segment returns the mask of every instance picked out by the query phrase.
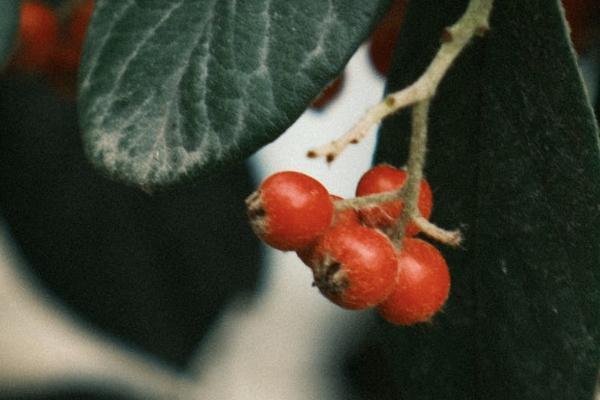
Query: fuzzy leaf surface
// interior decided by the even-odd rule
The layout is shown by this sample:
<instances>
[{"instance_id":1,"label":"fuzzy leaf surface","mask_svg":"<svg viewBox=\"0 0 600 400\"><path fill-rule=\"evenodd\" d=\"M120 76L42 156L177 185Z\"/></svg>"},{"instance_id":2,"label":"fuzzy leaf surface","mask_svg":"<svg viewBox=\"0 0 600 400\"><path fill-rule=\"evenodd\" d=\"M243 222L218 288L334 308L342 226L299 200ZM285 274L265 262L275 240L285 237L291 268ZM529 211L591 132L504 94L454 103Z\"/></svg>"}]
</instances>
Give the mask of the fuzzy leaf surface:
<instances>
[{"instance_id":1,"label":"fuzzy leaf surface","mask_svg":"<svg viewBox=\"0 0 600 400\"><path fill-rule=\"evenodd\" d=\"M485 38L475 40L447 74L433 103L430 116L430 136L426 173L433 189L435 206L432 220L439 225L452 228L463 224L466 237L463 249L453 250L441 247L451 269L452 287L448 305L430 324L404 328L381 324L375 337L382 338L381 353L387 359L389 379L398 385L392 396L414 400L435 399L593 399L600 356L600 166L598 131L568 40L558 2L542 0L519 2L496 0L490 30ZM389 90L404 88L420 75L438 48L440 32L464 12L466 1L427 1L411 2L394 63ZM408 111L393 117L382 126L376 161L405 164L411 119Z\"/></svg>"},{"instance_id":2,"label":"fuzzy leaf surface","mask_svg":"<svg viewBox=\"0 0 600 400\"><path fill-rule=\"evenodd\" d=\"M80 108L86 150L92 161L111 176L129 183L150 188L170 185L248 156L262 146L278 137L304 110L310 102L328 82L334 79L390 2L386 0L369 1L349 0L311 1L262 0L240 1L131 0L117 1L99 0L90 29L82 65Z\"/></svg>"}]
</instances>

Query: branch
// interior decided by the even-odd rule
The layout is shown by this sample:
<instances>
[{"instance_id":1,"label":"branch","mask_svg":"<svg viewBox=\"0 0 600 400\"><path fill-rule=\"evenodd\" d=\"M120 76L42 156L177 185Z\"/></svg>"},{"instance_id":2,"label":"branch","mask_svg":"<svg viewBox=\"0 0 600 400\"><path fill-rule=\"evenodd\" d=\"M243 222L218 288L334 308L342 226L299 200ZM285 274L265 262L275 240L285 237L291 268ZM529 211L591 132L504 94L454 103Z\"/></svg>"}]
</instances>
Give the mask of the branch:
<instances>
[{"instance_id":1,"label":"branch","mask_svg":"<svg viewBox=\"0 0 600 400\"><path fill-rule=\"evenodd\" d=\"M328 162L332 162L348 145L357 143L368 135L372 127L380 123L384 118L405 107L432 98L435 94L440 83L449 68L473 36L483 34L489 30L489 16L491 11L493 0L471 0L463 16L453 25L445 29L442 35L442 44L436 55L424 73L414 83L402 90L388 95L383 101L368 109L362 118L343 136L327 144L309 150L307 154L309 158L325 157Z\"/></svg>"},{"instance_id":2,"label":"branch","mask_svg":"<svg viewBox=\"0 0 600 400\"><path fill-rule=\"evenodd\" d=\"M408 176L405 185L404 202L405 204L403 212L399 219L393 235L401 244L407 225L416 217L420 216L417 205L420 188L420 183L423 177L423 172L427 142L427 131L428 113L430 104L430 100L425 100L418 103L413 107L412 118L412 131L407 169Z\"/></svg>"},{"instance_id":3,"label":"branch","mask_svg":"<svg viewBox=\"0 0 600 400\"><path fill-rule=\"evenodd\" d=\"M388 202L395 201L404 196L405 190L404 186L397 190L393 191L379 193L347 199L338 200L334 202L335 210L340 211L345 209L352 208L357 210L362 207L371 205L384 203Z\"/></svg>"},{"instance_id":4,"label":"branch","mask_svg":"<svg viewBox=\"0 0 600 400\"><path fill-rule=\"evenodd\" d=\"M458 230L449 231L441 228L419 215L419 216L411 218L413 221L419 228L424 234L435 240L453 247L457 247L462 243L463 237L460 231Z\"/></svg>"}]
</instances>

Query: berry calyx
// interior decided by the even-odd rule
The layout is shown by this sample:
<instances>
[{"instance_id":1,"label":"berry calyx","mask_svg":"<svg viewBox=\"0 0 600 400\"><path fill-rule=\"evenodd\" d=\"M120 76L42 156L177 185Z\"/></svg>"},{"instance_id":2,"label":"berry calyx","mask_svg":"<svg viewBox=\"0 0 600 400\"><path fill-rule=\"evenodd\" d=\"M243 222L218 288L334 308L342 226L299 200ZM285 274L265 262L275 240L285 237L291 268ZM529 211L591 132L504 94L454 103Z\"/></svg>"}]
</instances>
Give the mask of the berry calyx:
<instances>
[{"instance_id":1,"label":"berry calyx","mask_svg":"<svg viewBox=\"0 0 600 400\"><path fill-rule=\"evenodd\" d=\"M45 69L58 42L59 26L58 18L52 9L40 2L34 1L26 1L22 3L20 15L17 47L13 60L13 65L20 70L28 72L40 72Z\"/></svg>"},{"instance_id":2,"label":"berry calyx","mask_svg":"<svg viewBox=\"0 0 600 400\"><path fill-rule=\"evenodd\" d=\"M405 170L396 168L386 164L381 164L372 168L362 176L357 186L356 193L357 196L364 196L372 194L394 191L402 187L408 178L408 174ZM400 216L404 208L404 203L400 200L394 201L361 208L359 212L362 222L367 226L384 230L394 227L397 220ZM427 219L430 217L433 205L431 186L423 179L420 184L420 190L418 200L418 208L422 216ZM418 226L412 222L408 224L405 232L407 236L415 236L419 231Z\"/></svg>"},{"instance_id":3,"label":"berry calyx","mask_svg":"<svg viewBox=\"0 0 600 400\"><path fill-rule=\"evenodd\" d=\"M319 240L314 251L313 260L313 267L314 283L323 295L336 304L347 309L363 309L375 306L385 300L396 285L398 273L397 260L394 247L388 238L378 231L358 225L347 224L334 227L328 230Z\"/></svg>"},{"instance_id":4,"label":"berry calyx","mask_svg":"<svg viewBox=\"0 0 600 400\"><path fill-rule=\"evenodd\" d=\"M321 183L309 176L295 171L284 171L272 175L265 180L255 192L248 197L246 201L249 219L253 230L265 243L279 250L296 250L314 242L331 224L334 210L332 201L328 192Z\"/></svg>"},{"instance_id":5,"label":"berry calyx","mask_svg":"<svg viewBox=\"0 0 600 400\"><path fill-rule=\"evenodd\" d=\"M448 296L450 288L450 276L447 264L439 251L432 245L420 239L407 238L403 242L402 250L398 255L398 283L386 300L378 306L378 310L382 317L393 324L408 325L429 321L443 306Z\"/></svg>"}]
</instances>

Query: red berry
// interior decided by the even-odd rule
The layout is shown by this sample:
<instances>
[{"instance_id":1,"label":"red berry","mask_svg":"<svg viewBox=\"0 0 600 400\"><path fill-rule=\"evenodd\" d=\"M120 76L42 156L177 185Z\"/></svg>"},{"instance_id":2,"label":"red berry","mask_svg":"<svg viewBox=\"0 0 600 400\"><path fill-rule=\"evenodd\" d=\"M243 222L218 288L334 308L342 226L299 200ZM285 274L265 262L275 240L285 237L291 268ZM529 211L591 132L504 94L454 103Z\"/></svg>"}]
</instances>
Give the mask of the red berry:
<instances>
[{"instance_id":1,"label":"red berry","mask_svg":"<svg viewBox=\"0 0 600 400\"><path fill-rule=\"evenodd\" d=\"M408 176L406 171L386 164L382 164L372 168L362 176L357 186L356 195L361 196L392 191L398 189L403 186ZM403 211L404 205L402 201L398 200L377 205L361 208L359 212L362 221L366 226L383 229L391 228L395 225L397 220ZM421 180L418 202L418 208L422 216L427 219L430 217L432 209L432 192L430 187L426 180ZM419 228L413 223L409 223L406 230L406 235L413 236L419 232Z\"/></svg>"},{"instance_id":2,"label":"red berry","mask_svg":"<svg viewBox=\"0 0 600 400\"><path fill-rule=\"evenodd\" d=\"M302 173L291 171L285 171L270 175L246 201L251 225L255 233L266 243L279 250L295 250L309 245L328 228L332 221L333 213L333 204L327 190L316 180Z\"/></svg>"},{"instance_id":3,"label":"red berry","mask_svg":"<svg viewBox=\"0 0 600 400\"><path fill-rule=\"evenodd\" d=\"M61 42L57 47L51 56L48 71L49 75L62 74L74 74L78 69L80 60L81 50L76 48L70 47Z\"/></svg>"},{"instance_id":4,"label":"red berry","mask_svg":"<svg viewBox=\"0 0 600 400\"><path fill-rule=\"evenodd\" d=\"M406 325L429 321L441 308L448 297L450 286L450 277L447 264L439 251L432 245L422 240L410 238L404 240L402 249L398 256L398 266L399 272L398 283L388 298L378 306L379 313L388 321L395 324Z\"/></svg>"},{"instance_id":5,"label":"red berry","mask_svg":"<svg viewBox=\"0 0 600 400\"><path fill-rule=\"evenodd\" d=\"M74 97L76 94L77 72L79 68L81 55L86 32L94 7L94 0L82 0L75 3L65 23L64 35L51 56L47 70L47 76L52 86L59 92L69 97Z\"/></svg>"},{"instance_id":6,"label":"red berry","mask_svg":"<svg viewBox=\"0 0 600 400\"><path fill-rule=\"evenodd\" d=\"M317 110L321 110L325 108L334 98L338 96L341 91L343 87L344 81L344 77L343 73L328 85L313 101L310 106L313 109Z\"/></svg>"},{"instance_id":7,"label":"red berry","mask_svg":"<svg viewBox=\"0 0 600 400\"><path fill-rule=\"evenodd\" d=\"M19 24L18 45L13 61L15 67L28 72L38 72L44 70L48 63L51 55L57 46L59 27L58 19L53 10L41 3L36 1L26 1L22 4Z\"/></svg>"},{"instance_id":8,"label":"red berry","mask_svg":"<svg viewBox=\"0 0 600 400\"><path fill-rule=\"evenodd\" d=\"M67 40L71 47L81 50L83 45L87 30L95 5L93 0L86 0L81 2L74 8L70 17L67 23Z\"/></svg>"},{"instance_id":9,"label":"red berry","mask_svg":"<svg viewBox=\"0 0 600 400\"><path fill-rule=\"evenodd\" d=\"M388 237L377 231L358 225L349 224L334 227L328 230L319 240L315 249L313 271L315 284L324 295L333 302L344 308L351 309L364 309L377 305L387 298L396 284L398 272L397 261L394 248Z\"/></svg>"},{"instance_id":10,"label":"red berry","mask_svg":"<svg viewBox=\"0 0 600 400\"><path fill-rule=\"evenodd\" d=\"M388 12L381 20L372 34L369 46L369 56L375 68L381 75L386 76L389 70L392 56L408 2L407 0L396 0Z\"/></svg>"},{"instance_id":11,"label":"red berry","mask_svg":"<svg viewBox=\"0 0 600 400\"><path fill-rule=\"evenodd\" d=\"M360 225L360 220L357 211L352 208L348 208L340 211L334 211L332 226L335 226L347 224L353 224ZM304 264L312 268L313 263L312 259L317 240L316 241L307 246L297 250L298 257L302 260ZM339 196L335 195L330 195L332 201L342 200L343 198Z\"/></svg>"}]
</instances>

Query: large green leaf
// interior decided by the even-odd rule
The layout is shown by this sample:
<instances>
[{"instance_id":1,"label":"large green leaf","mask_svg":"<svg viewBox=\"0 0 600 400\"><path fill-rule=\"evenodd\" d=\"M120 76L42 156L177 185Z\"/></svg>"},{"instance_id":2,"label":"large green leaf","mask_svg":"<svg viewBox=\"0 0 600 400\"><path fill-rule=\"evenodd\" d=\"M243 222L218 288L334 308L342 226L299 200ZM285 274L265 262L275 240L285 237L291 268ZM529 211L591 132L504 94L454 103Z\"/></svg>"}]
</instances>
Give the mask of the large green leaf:
<instances>
[{"instance_id":1,"label":"large green leaf","mask_svg":"<svg viewBox=\"0 0 600 400\"><path fill-rule=\"evenodd\" d=\"M15 33L18 25L20 0L2 0L0 3L0 68L4 65L13 48Z\"/></svg>"},{"instance_id":2,"label":"large green leaf","mask_svg":"<svg viewBox=\"0 0 600 400\"><path fill-rule=\"evenodd\" d=\"M449 228L465 224L466 241L462 250L443 249L452 271L452 291L445 311L429 325L404 328L382 324L377 334L383 341L383 354L389 358L392 379L400 384L397 395L410 400L429 399L592 399L600 357L600 161L597 127L567 39L558 2L545 0L518 1L496 0L487 38L476 40L448 73L434 102L430 117L431 135L426 172L436 195L433 221ZM442 27L455 21L465 8L465 0L424 0L411 3L392 74L390 90L401 88L413 81L423 70L437 48ZM407 111L384 123L376 159L402 165L406 158L409 115Z\"/></svg>"},{"instance_id":3,"label":"large green leaf","mask_svg":"<svg viewBox=\"0 0 600 400\"><path fill-rule=\"evenodd\" d=\"M87 151L93 162L118 179L146 187L165 186L247 156L282 133L302 112L325 84L336 76L388 4L390 0L364 1L359 0L299 1L276 0L224 1L144 0L100 1L93 19L84 56L81 83L80 111Z\"/></svg>"}]
</instances>

